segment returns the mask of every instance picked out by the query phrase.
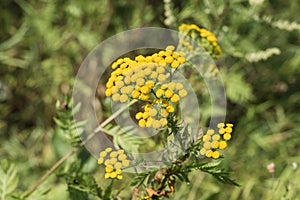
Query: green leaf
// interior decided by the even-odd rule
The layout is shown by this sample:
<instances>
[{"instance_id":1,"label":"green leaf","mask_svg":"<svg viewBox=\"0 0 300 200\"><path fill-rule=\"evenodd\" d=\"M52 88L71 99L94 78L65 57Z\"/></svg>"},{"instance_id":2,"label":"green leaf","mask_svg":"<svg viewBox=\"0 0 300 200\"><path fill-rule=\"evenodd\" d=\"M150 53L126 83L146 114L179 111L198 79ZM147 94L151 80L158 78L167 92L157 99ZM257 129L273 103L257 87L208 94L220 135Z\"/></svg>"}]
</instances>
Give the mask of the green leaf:
<instances>
[{"instance_id":1,"label":"green leaf","mask_svg":"<svg viewBox=\"0 0 300 200\"><path fill-rule=\"evenodd\" d=\"M24 36L28 29L28 27L25 22L20 28L11 38L0 44L0 51L2 51L6 50L10 48L21 41L22 39L23 41Z\"/></svg>"},{"instance_id":2,"label":"green leaf","mask_svg":"<svg viewBox=\"0 0 300 200\"><path fill-rule=\"evenodd\" d=\"M244 79L245 79L242 73L235 70L228 71L224 70L222 70L222 76L225 84L226 92L227 97L233 102L235 103L242 104L254 98L251 85L247 83Z\"/></svg>"},{"instance_id":3,"label":"green leaf","mask_svg":"<svg viewBox=\"0 0 300 200\"><path fill-rule=\"evenodd\" d=\"M121 129L120 127L116 126L107 126L105 129L105 133L114 137L113 140L115 146L121 147L125 150L133 153L138 152L138 149L140 145L144 144L144 142L142 138L137 136L136 131L136 130L134 127L128 126Z\"/></svg>"},{"instance_id":4,"label":"green leaf","mask_svg":"<svg viewBox=\"0 0 300 200\"><path fill-rule=\"evenodd\" d=\"M0 182L0 198L1 200L5 200L7 196L8 196L13 193L16 188L17 188L19 179L17 175L17 172L14 165L7 162L7 160L1 160L0 177L1 177Z\"/></svg>"},{"instance_id":5,"label":"green leaf","mask_svg":"<svg viewBox=\"0 0 300 200\"><path fill-rule=\"evenodd\" d=\"M200 167L201 171L203 168L203 170L215 168L221 164L221 161L218 161L214 162L209 162L201 165Z\"/></svg>"},{"instance_id":6,"label":"green leaf","mask_svg":"<svg viewBox=\"0 0 300 200\"><path fill-rule=\"evenodd\" d=\"M206 172L212 175L221 182L224 183L232 185L239 186L239 184L233 180L229 178L229 173L224 171L223 169L219 168L219 166L221 163L221 161L216 161L218 162L213 162L207 163L199 167L200 170L204 172Z\"/></svg>"},{"instance_id":7,"label":"green leaf","mask_svg":"<svg viewBox=\"0 0 300 200\"><path fill-rule=\"evenodd\" d=\"M150 174L146 173L140 173L139 175L135 176L135 177L132 181L130 185L131 187L136 186L137 186L141 185L148 176Z\"/></svg>"},{"instance_id":8,"label":"green leaf","mask_svg":"<svg viewBox=\"0 0 300 200\"><path fill-rule=\"evenodd\" d=\"M72 98L69 98L66 96L62 105L66 105L62 108L59 101L56 105L57 112L57 116L53 118L53 119L57 126L58 130L57 129L57 134L59 134L59 130L63 132L63 136L68 140L71 145L76 147L77 146L81 143L81 136L85 130L84 127L86 123L86 121L75 122L73 119L73 115L78 112L80 111L81 105L82 104L78 104L72 108L73 104L73 102Z\"/></svg>"},{"instance_id":9,"label":"green leaf","mask_svg":"<svg viewBox=\"0 0 300 200\"><path fill-rule=\"evenodd\" d=\"M106 188L104 192L104 194L102 198L104 200L111 200L112 198L112 192L113 180L112 180L110 185L107 187Z\"/></svg>"},{"instance_id":10,"label":"green leaf","mask_svg":"<svg viewBox=\"0 0 300 200\"><path fill-rule=\"evenodd\" d=\"M93 176L89 174L85 173L79 173L74 176L71 176L67 177L68 189L71 199L87 199L88 195L94 195L92 196L102 197L102 190L97 184Z\"/></svg>"}]
</instances>

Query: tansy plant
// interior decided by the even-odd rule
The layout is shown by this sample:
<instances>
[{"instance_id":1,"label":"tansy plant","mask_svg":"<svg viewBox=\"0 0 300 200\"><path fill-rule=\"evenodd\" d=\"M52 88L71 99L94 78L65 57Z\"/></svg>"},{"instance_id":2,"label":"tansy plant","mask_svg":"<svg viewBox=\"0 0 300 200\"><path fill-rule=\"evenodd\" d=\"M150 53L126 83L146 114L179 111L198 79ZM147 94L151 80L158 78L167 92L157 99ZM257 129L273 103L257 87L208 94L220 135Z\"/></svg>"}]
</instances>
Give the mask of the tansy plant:
<instances>
[{"instance_id":1,"label":"tansy plant","mask_svg":"<svg viewBox=\"0 0 300 200\"><path fill-rule=\"evenodd\" d=\"M189 64L189 56L185 55L198 50L193 43L205 49L208 54L214 58L221 56L221 50L214 34L206 30L195 25L182 24L179 28L180 33L178 46L176 51L174 46L167 46L165 49L151 55L139 55L132 59L128 57L118 59L111 65L112 71L110 76L106 84L105 94L115 102L122 103L136 102L139 108L134 114L136 122L141 128L158 130L163 136L159 138L164 146L174 146L182 150L174 155L164 156L156 162L164 163L156 168L145 172L140 173L133 179L131 184L134 188L134 198L139 199L161 199L175 193L175 184L178 180L189 182L188 176L191 171L200 170L211 174L224 183L236 185L238 184L230 179L227 173L219 168L220 161L216 161L223 157L221 152L227 148L227 142L231 139L231 135L233 128L233 124L220 122L217 126L209 129L204 134L200 131L196 134L191 134L194 130L190 130L188 126L180 116L180 111L179 107L181 99L190 97L187 90L183 84L173 79L174 74L179 69ZM130 153L123 150L114 150L111 148L107 148L99 154L98 165L105 165L105 171L104 178L122 180L123 178L123 170L129 168L135 168L137 164ZM122 148L119 144L117 148Z\"/></svg>"}]
</instances>

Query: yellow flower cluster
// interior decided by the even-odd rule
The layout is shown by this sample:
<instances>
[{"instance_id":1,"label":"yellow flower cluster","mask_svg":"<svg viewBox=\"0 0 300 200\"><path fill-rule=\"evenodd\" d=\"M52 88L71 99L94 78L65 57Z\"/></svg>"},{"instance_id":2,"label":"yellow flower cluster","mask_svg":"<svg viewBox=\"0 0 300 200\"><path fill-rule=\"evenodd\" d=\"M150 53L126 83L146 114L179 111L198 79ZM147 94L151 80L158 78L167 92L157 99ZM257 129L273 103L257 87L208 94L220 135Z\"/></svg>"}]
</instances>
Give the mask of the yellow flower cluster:
<instances>
[{"instance_id":1,"label":"yellow flower cluster","mask_svg":"<svg viewBox=\"0 0 300 200\"><path fill-rule=\"evenodd\" d=\"M106 85L106 96L111 96L113 101L118 102L125 103L132 99L136 99L147 103L144 107L144 112L140 112L136 114L136 118L140 127L148 127L159 128L167 125L168 123L167 116L175 111L175 105L180 102L178 101L187 95L187 92L181 83L169 82L169 78L168 73L171 73L172 70L176 70L180 65L186 62L184 54L174 51L175 47L170 45L166 49L147 57L140 55L133 60L129 58L121 58L112 64L113 71Z\"/></svg>"},{"instance_id":2,"label":"yellow flower cluster","mask_svg":"<svg viewBox=\"0 0 300 200\"><path fill-rule=\"evenodd\" d=\"M215 35L209 31L203 28L201 28L194 24L189 25L187 24L182 24L179 28L180 33L191 38L192 39L197 40L200 42L200 46L204 47L209 53L211 55L215 57L220 56L222 52L217 42L217 39ZM185 46L190 50L191 50L190 45L188 45L183 42L180 42ZM210 45L205 44L208 42Z\"/></svg>"},{"instance_id":3,"label":"yellow flower cluster","mask_svg":"<svg viewBox=\"0 0 300 200\"><path fill-rule=\"evenodd\" d=\"M136 114L136 118L140 127L148 127L159 128L167 125L168 123L167 116L168 118L169 114L174 112L175 110L175 105L179 103L179 100L187 95L187 91L185 90L183 85L181 83L169 82L171 83L159 85L156 90L154 90L155 97L156 99L150 103L146 104L144 107L144 112L139 112Z\"/></svg>"},{"instance_id":4,"label":"yellow flower cluster","mask_svg":"<svg viewBox=\"0 0 300 200\"><path fill-rule=\"evenodd\" d=\"M174 48L173 46L168 46L165 51L161 51L150 56L145 57L141 55L137 56L134 61L129 58L121 58L112 64L113 71L106 85L107 88L105 92L106 96L112 96L112 100L117 102L126 103L130 98L135 99L139 99L143 101L146 101L150 99L150 92L158 81L162 83L166 82L167 78L166 72L168 71L168 66L176 70L181 64L185 63L185 59L182 54L177 52L173 52Z\"/></svg>"},{"instance_id":5,"label":"yellow flower cluster","mask_svg":"<svg viewBox=\"0 0 300 200\"><path fill-rule=\"evenodd\" d=\"M115 179L122 180L123 176L122 175L122 167L126 167L129 166L130 161L128 160L126 155L124 152L124 150L113 151L112 148L106 148L104 151L100 152L98 163L99 165L104 164L105 166L105 178L107 179L112 178L110 179Z\"/></svg>"},{"instance_id":6,"label":"yellow flower cluster","mask_svg":"<svg viewBox=\"0 0 300 200\"><path fill-rule=\"evenodd\" d=\"M216 132L212 129L208 130L206 134L204 135L202 139L204 143L203 142L203 147L200 151L200 155L204 155L209 158L213 157L212 158L216 159L220 157L220 152L216 150L223 150L227 148L227 141L231 139L231 135L233 124L226 123L226 127L224 123L220 123L216 126L219 128L219 133L214 133Z\"/></svg>"}]
</instances>

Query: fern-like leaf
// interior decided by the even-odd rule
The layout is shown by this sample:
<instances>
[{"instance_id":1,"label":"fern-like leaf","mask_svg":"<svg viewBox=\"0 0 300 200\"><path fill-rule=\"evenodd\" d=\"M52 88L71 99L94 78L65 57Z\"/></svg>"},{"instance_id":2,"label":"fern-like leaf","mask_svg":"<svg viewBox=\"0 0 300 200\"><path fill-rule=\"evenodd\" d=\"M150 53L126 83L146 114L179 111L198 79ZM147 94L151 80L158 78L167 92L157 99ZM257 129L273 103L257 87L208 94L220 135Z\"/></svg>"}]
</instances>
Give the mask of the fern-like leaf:
<instances>
[{"instance_id":1,"label":"fern-like leaf","mask_svg":"<svg viewBox=\"0 0 300 200\"><path fill-rule=\"evenodd\" d=\"M108 126L104 129L106 130L105 133L109 135L113 136L113 141L115 146L120 147L121 147L127 151L132 152L138 152L138 150L139 146L143 144L144 142L141 138L137 136L136 131L137 130L133 127L129 126L122 128L121 128L117 126Z\"/></svg>"},{"instance_id":2,"label":"fern-like leaf","mask_svg":"<svg viewBox=\"0 0 300 200\"><path fill-rule=\"evenodd\" d=\"M246 82L245 81L242 73L234 71L230 71L230 72L223 70L222 72L226 89L226 94L227 96L232 102L241 104L253 99L253 95L251 86Z\"/></svg>"},{"instance_id":3,"label":"fern-like leaf","mask_svg":"<svg viewBox=\"0 0 300 200\"><path fill-rule=\"evenodd\" d=\"M66 98L64 103L60 104L59 100L56 105L57 111L57 117L53 118L53 119L56 124L58 129L58 133L59 131L63 132L64 137L69 141L72 146L76 146L80 144L81 140L81 135L83 134L84 130L85 121L83 121L75 123L72 116L80 110L80 104L77 104L73 109L73 101Z\"/></svg>"},{"instance_id":4,"label":"fern-like leaf","mask_svg":"<svg viewBox=\"0 0 300 200\"><path fill-rule=\"evenodd\" d=\"M17 175L17 172L14 165L13 164L9 164L7 160L3 160L1 161L0 172L0 178L1 176L0 183L0 198L1 200L5 200L7 196L9 196L17 188L19 179Z\"/></svg>"}]
</instances>

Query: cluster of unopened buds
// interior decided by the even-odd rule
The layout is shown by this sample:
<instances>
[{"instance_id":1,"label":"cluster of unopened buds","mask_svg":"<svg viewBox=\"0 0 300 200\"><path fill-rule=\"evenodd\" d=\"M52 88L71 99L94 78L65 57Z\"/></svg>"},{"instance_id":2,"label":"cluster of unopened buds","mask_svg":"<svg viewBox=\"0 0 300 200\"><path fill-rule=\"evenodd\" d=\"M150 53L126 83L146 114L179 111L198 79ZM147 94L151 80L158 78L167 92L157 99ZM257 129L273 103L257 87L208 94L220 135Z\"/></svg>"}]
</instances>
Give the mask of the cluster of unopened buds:
<instances>
[{"instance_id":1,"label":"cluster of unopened buds","mask_svg":"<svg viewBox=\"0 0 300 200\"><path fill-rule=\"evenodd\" d=\"M190 25L186 24L182 24L179 28L179 31L181 35L181 40L179 41L182 46L186 48L189 52L193 52L195 50L192 44L194 41L198 43L198 46L203 47L208 53L210 55L215 58L221 55L222 52L220 46L218 45L216 36L211 32L203 28L201 28L194 24L190 24Z\"/></svg>"},{"instance_id":2,"label":"cluster of unopened buds","mask_svg":"<svg viewBox=\"0 0 300 200\"><path fill-rule=\"evenodd\" d=\"M201 148L200 153L202 155L204 155L209 158L213 158L216 159L220 157L220 152L217 150L223 150L227 148L227 141L231 139L231 136L233 124L227 123L226 125L223 123L219 123L217 126L219 129L218 133L215 132L215 130L211 129L210 128L202 138L203 144L202 150Z\"/></svg>"},{"instance_id":3,"label":"cluster of unopened buds","mask_svg":"<svg viewBox=\"0 0 300 200\"><path fill-rule=\"evenodd\" d=\"M105 92L106 96L111 96L113 101L118 102L125 103L131 100L135 99L145 103L143 107L144 112L139 112L136 114L136 118L140 127L148 127L159 128L167 125L168 123L167 117L171 113L175 112L176 106L179 102L181 98L187 97L187 92L181 83L176 83L172 81L172 74L180 65L185 63L186 61L183 53L174 51L175 47L169 45L166 49L145 57L141 55L138 56L133 60L129 58L121 58L112 64L113 71L106 85L107 88Z\"/></svg>"},{"instance_id":4,"label":"cluster of unopened buds","mask_svg":"<svg viewBox=\"0 0 300 200\"><path fill-rule=\"evenodd\" d=\"M126 153L125 155L124 150L121 150L113 151L112 148L106 148L104 151L100 152L98 163L100 165L105 165L105 175L104 175L106 179L110 179L108 178L121 180L123 179L122 172L122 168L124 167L128 167L130 163L130 162L127 158Z\"/></svg>"}]
</instances>

